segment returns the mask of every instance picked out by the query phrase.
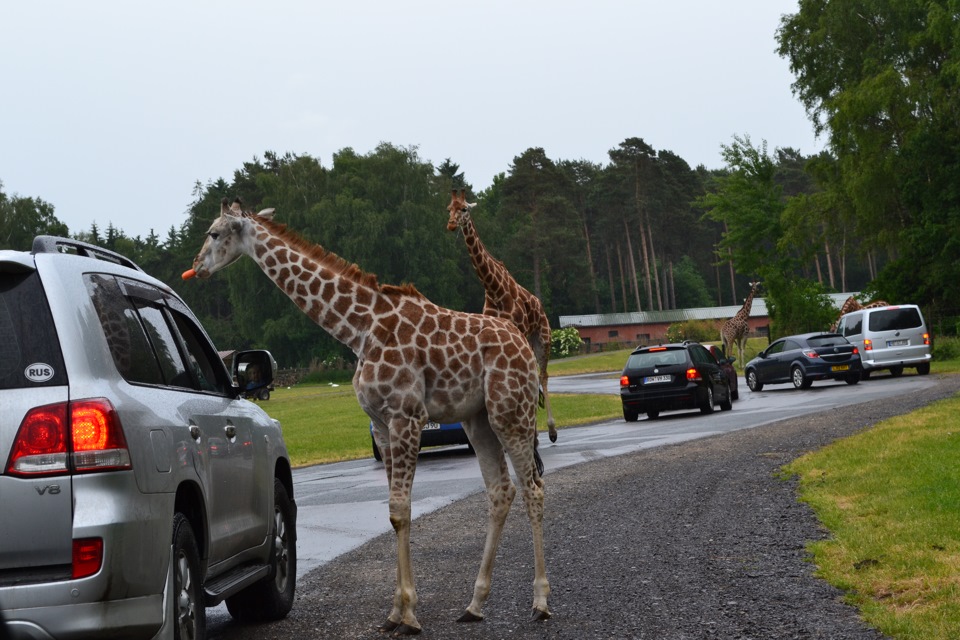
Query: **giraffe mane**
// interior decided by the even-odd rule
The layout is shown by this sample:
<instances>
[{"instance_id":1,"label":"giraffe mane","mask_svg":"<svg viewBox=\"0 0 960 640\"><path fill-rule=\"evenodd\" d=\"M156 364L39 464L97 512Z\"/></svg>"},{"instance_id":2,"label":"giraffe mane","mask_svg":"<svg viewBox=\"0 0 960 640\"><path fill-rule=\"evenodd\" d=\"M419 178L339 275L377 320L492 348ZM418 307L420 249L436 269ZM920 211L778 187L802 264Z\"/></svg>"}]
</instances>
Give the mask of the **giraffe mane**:
<instances>
[{"instance_id":1,"label":"giraffe mane","mask_svg":"<svg viewBox=\"0 0 960 640\"><path fill-rule=\"evenodd\" d=\"M388 296L408 296L420 298L424 298L423 294L418 291L414 285L409 283L400 285L380 285L375 274L363 271L357 264L352 263L319 245L304 238L299 234L288 229L286 224L276 222L270 219L259 217L254 212L245 212L242 216L254 219L259 224L265 227L273 235L281 239L294 249L301 252L307 257L318 262L322 266L360 285L374 289Z\"/></svg>"}]
</instances>

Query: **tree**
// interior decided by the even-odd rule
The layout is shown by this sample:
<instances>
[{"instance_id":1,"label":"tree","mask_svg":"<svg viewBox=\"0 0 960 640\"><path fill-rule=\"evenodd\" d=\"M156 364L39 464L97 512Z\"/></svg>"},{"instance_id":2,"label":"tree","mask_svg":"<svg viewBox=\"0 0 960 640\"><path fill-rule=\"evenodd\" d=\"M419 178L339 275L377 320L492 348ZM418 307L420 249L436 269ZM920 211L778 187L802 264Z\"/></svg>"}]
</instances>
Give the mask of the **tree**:
<instances>
[{"instance_id":1,"label":"tree","mask_svg":"<svg viewBox=\"0 0 960 640\"><path fill-rule=\"evenodd\" d=\"M827 135L840 170L840 184L854 211L863 246L870 250L885 250L891 259L879 275L879 286L886 298L920 303L957 313L960 309L960 240L956 239L960 218L960 136L956 125L960 111L960 93L956 92L960 52L960 28L956 3L951 0L864 3L833 0L803 0L797 13L783 17L777 35L779 54L787 59L796 78L792 88L804 105L817 131Z\"/></svg>"},{"instance_id":2,"label":"tree","mask_svg":"<svg viewBox=\"0 0 960 640\"><path fill-rule=\"evenodd\" d=\"M3 185L0 181L0 249L30 250L35 235L51 235L64 236L68 235L68 227L56 218L53 206L39 198L22 197L15 195L8 197L3 191Z\"/></svg>"}]
</instances>

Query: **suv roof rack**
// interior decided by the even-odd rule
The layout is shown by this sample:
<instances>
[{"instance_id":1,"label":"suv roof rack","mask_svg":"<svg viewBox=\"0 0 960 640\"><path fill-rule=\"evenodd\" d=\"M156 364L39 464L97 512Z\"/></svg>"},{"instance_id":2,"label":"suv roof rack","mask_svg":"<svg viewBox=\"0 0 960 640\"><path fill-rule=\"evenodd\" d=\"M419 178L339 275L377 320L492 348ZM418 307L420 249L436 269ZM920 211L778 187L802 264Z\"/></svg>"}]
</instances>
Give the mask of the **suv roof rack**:
<instances>
[{"instance_id":1,"label":"suv roof rack","mask_svg":"<svg viewBox=\"0 0 960 640\"><path fill-rule=\"evenodd\" d=\"M35 237L32 247L32 254L45 253L74 253L78 255L102 260L137 270L143 271L137 264L130 259L118 253L92 244L69 238L45 235Z\"/></svg>"}]
</instances>

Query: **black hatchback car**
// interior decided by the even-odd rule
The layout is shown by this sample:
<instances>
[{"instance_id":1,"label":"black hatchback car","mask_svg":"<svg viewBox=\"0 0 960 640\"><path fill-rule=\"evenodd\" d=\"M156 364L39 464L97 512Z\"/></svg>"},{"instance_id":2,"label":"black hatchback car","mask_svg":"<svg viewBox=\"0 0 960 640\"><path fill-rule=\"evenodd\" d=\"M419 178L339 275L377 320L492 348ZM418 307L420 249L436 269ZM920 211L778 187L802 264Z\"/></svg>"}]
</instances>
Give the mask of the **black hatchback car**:
<instances>
[{"instance_id":1,"label":"black hatchback car","mask_svg":"<svg viewBox=\"0 0 960 640\"><path fill-rule=\"evenodd\" d=\"M861 377L862 365L858 348L841 335L833 333L810 333L780 338L746 364L744 374L750 391L760 391L765 384L792 382L795 387L801 389L809 388L814 381L828 379L843 380L851 385L858 383Z\"/></svg>"},{"instance_id":2,"label":"black hatchback car","mask_svg":"<svg viewBox=\"0 0 960 640\"><path fill-rule=\"evenodd\" d=\"M701 344L689 341L681 343L675 343L638 347L630 355L620 378L620 391L624 419L628 422L635 422L641 413L645 413L649 419L656 419L661 411L670 410L700 409L704 413L712 413L718 404L722 410L730 410L732 406L732 393L728 379L716 358Z\"/></svg>"}]
</instances>

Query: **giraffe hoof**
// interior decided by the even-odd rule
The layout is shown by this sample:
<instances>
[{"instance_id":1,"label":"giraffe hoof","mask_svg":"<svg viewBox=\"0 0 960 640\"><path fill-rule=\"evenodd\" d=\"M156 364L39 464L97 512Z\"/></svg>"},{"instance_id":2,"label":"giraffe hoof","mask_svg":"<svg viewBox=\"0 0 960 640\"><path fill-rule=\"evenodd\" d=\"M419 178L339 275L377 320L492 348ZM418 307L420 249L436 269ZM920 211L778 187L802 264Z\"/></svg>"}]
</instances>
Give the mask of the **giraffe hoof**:
<instances>
[{"instance_id":1,"label":"giraffe hoof","mask_svg":"<svg viewBox=\"0 0 960 640\"><path fill-rule=\"evenodd\" d=\"M393 632L392 636L398 636L417 635L421 633L422 629L418 626L414 626L406 624L400 624Z\"/></svg>"},{"instance_id":2,"label":"giraffe hoof","mask_svg":"<svg viewBox=\"0 0 960 640\"><path fill-rule=\"evenodd\" d=\"M551 613L547 610L540 610L535 608L532 612L532 621L543 621L548 619L551 617Z\"/></svg>"},{"instance_id":3,"label":"giraffe hoof","mask_svg":"<svg viewBox=\"0 0 960 640\"><path fill-rule=\"evenodd\" d=\"M479 622L483 620L485 616L481 615L475 614L468 610L459 618L458 618L457 622Z\"/></svg>"},{"instance_id":4,"label":"giraffe hoof","mask_svg":"<svg viewBox=\"0 0 960 640\"><path fill-rule=\"evenodd\" d=\"M395 622L388 619L388 620L378 627L379 632L388 633L392 632L400 626L399 622Z\"/></svg>"},{"instance_id":5,"label":"giraffe hoof","mask_svg":"<svg viewBox=\"0 0 960 640\"><path fill-rule=\"evenodd\" d=\"M550 432L549 434L549 438L552 443L555 443L557 440L557 433L555 432Z\"/></svg>"}]
</instances>

